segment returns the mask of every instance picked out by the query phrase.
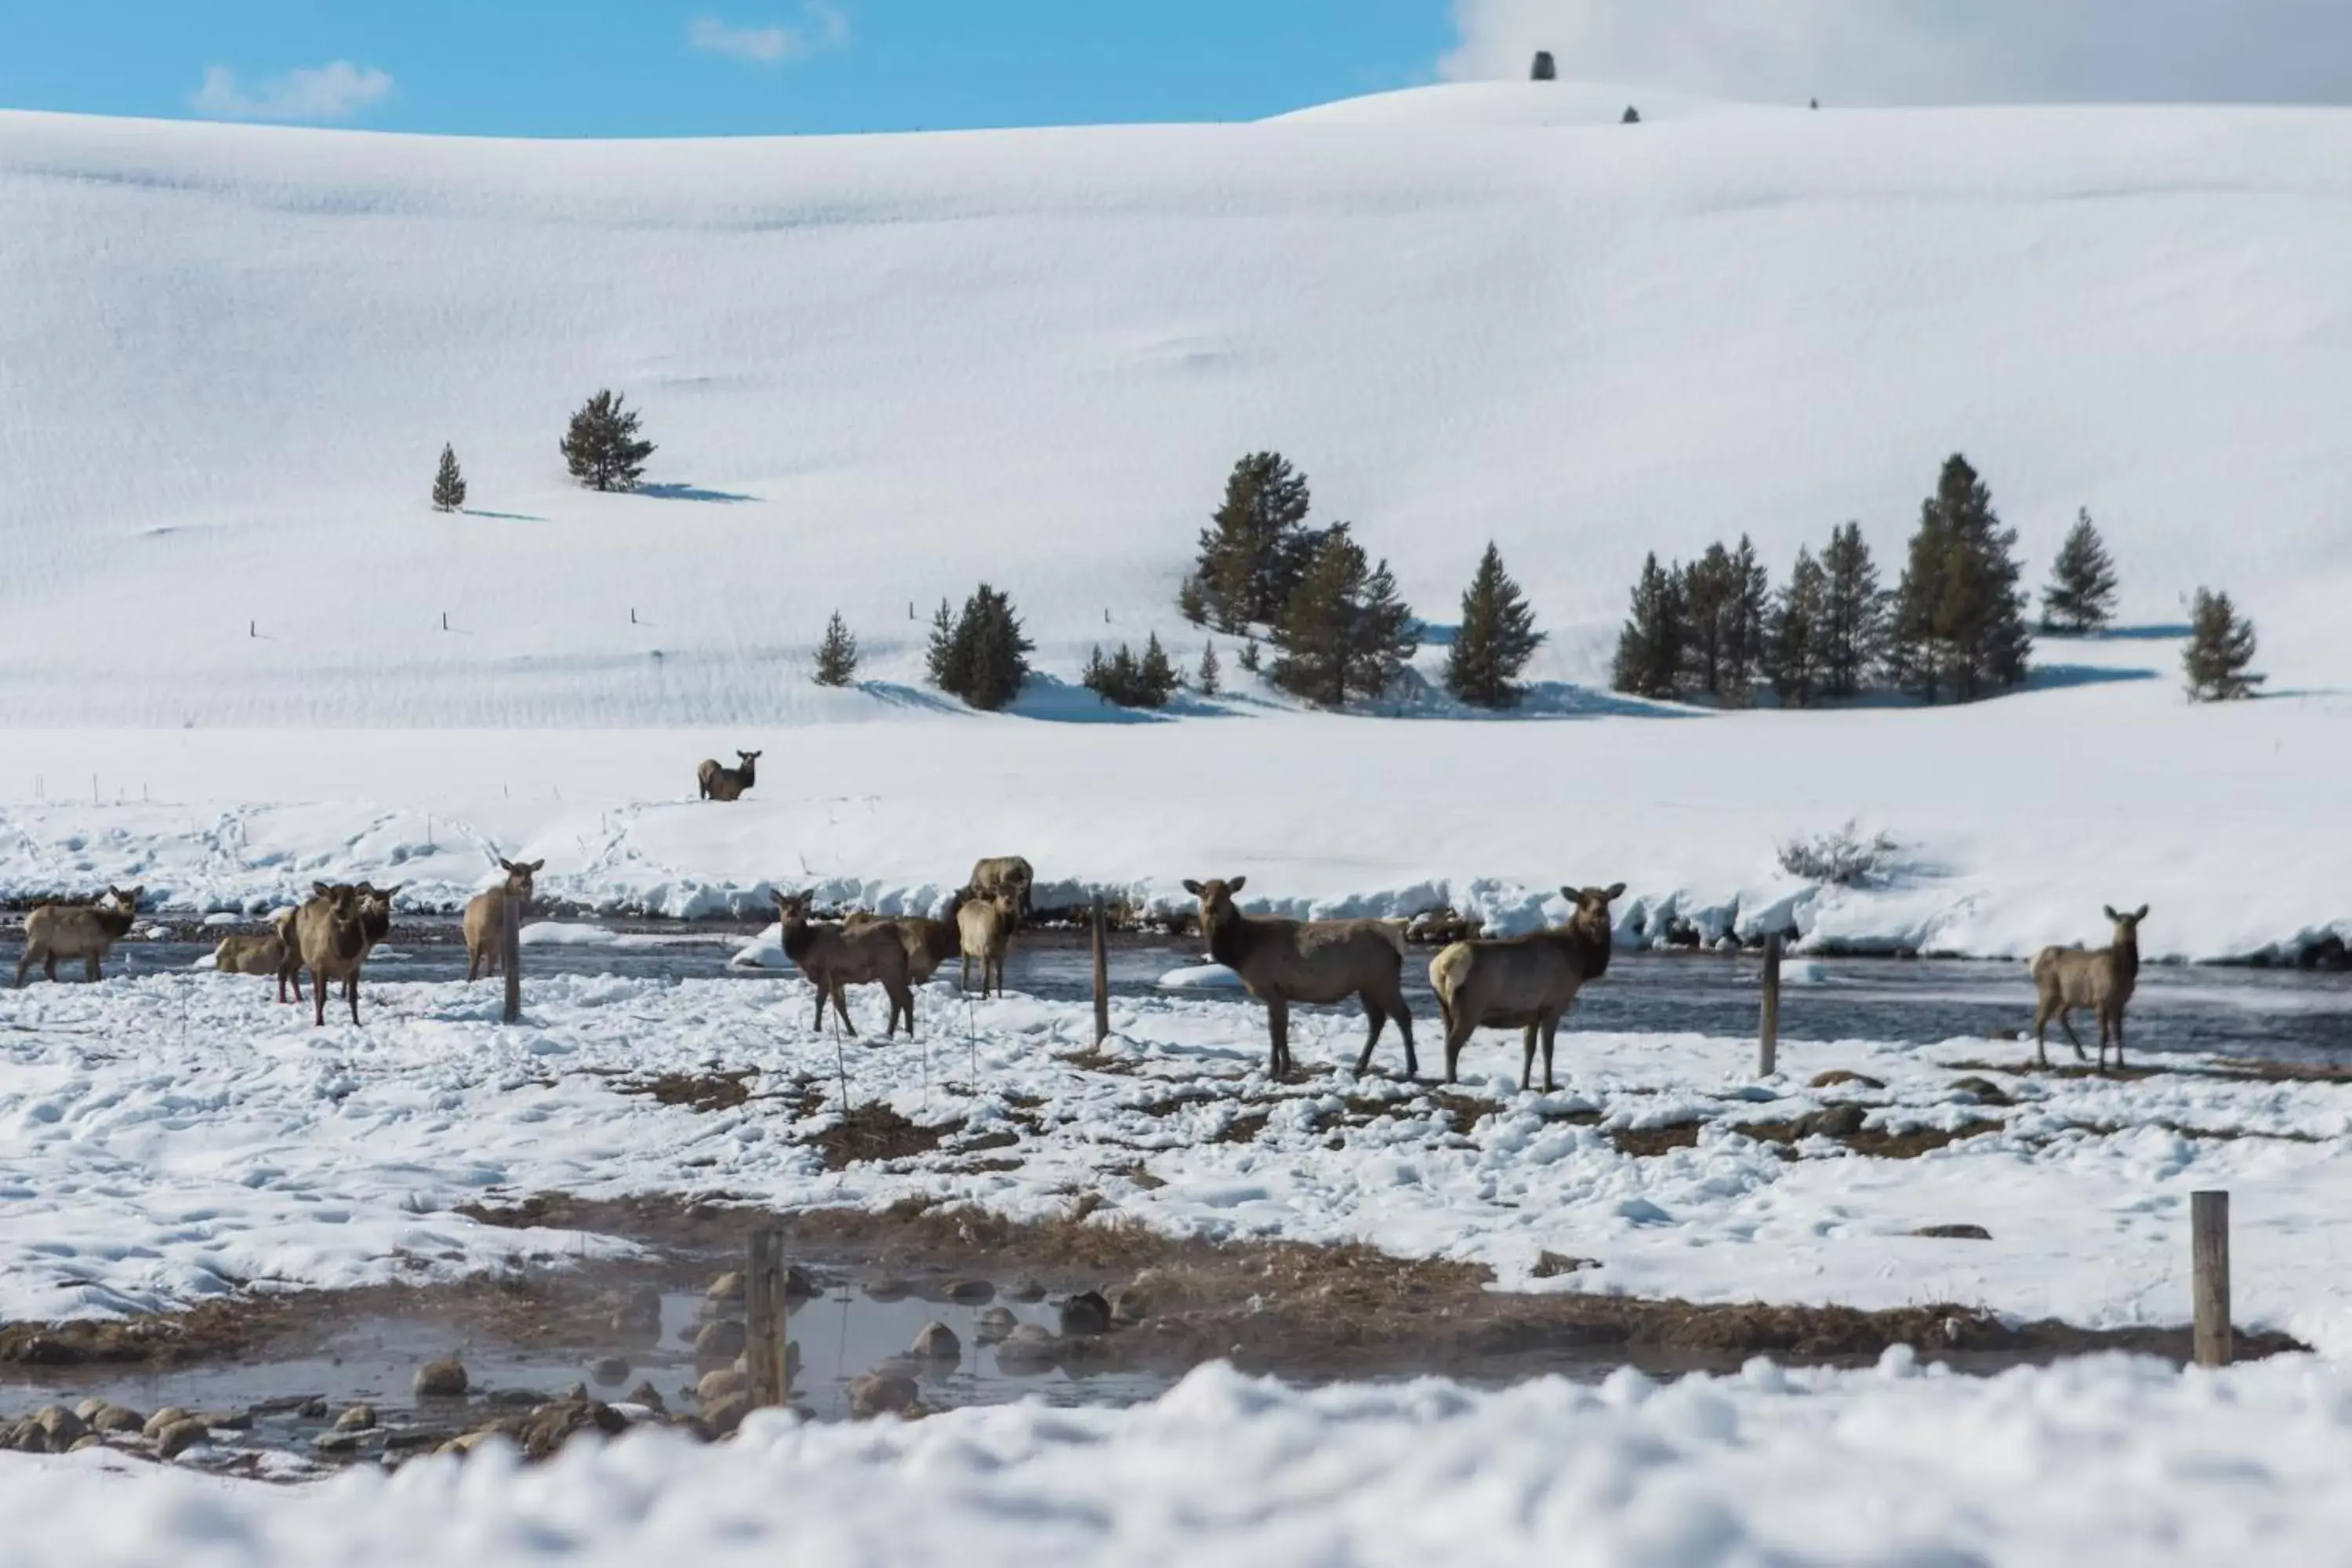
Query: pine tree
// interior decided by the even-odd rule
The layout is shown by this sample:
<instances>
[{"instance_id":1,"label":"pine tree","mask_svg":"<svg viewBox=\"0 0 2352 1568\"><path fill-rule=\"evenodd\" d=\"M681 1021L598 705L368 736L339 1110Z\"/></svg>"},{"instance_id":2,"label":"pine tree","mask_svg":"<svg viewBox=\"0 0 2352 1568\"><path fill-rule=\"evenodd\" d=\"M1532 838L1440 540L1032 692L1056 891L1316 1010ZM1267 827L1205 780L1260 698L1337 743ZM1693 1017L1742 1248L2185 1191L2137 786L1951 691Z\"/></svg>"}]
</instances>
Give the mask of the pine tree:
<instances>
[{"instance_id":1,"label":"pine tree","mask_svg":"<svg viewBox=\"0 0 2352 1568\"><path fill-rule=\"evenodd\" d=\"M432 503L436 510L447 513L463 507L467 497L467 487L451 445L445 444L431 493Z\"/></svg>"},{"instance_id":2,"label":"pine tree","mask_svg":"<svg viewBox=\"0 0 2352 1568\"><path fill-rule=\"evenodd\" d=\"M2238 616L2228 595L2200 588L2195 593L2192 610L2192 636L2182 658L2190 700L2198 701L2232 700L2246 698L2266 677L2247 672L2258 647L2252 620Z\"/></svg>"},{"instance_id":3,"label":"pine tree","mask_svg":"<svg viewBox=\"0 0 2352 1568\"><path fill-rule=\"evenodd\" d=\"M1820 564L1826 580L1822 624L1821 683L1823 694L1836 698L1856 697L1884 657L1886 606L1874 564L1857 522L1851 521L1835 531Z\"/></svg>"},{"instance_id":4,"label":"pine tree","mask_svg":"<svg viewBox=\"0 0 2352 1568\"><path fill-rule=\"evenodd\" d=\"M1213 639L1205 642L1196 678L1197 689L1203 697L1214 697L1220 694L1222 672Z\"/></svg>"},{"instance_id":5,"label":"pine tree","mask_svg":"<svg viewBox=\"0 0 2352 1568\"><path fill-rule=\"evenodd\" d=\"M2031 645L2014 550L2016 532L2000 525L1987 488L1963 457L1955 454L1946 464L1935 496L1926 501L1895 601L1893 663L1898 679L1931 703L1947 690L1958 701L1975 700L1991 689L2012 687L2023 681Z\"/></svg>"},{"instance_id":6,"label":"pine tree","mask_svg":"<svg viewBox=\"0 0 2352 1568\"><path fill-rule=\"evenodd\" d=\"M959 625L947 599L943 598L934 618L926 656L927 676L933 686L951 693L960 692L970 681L970 650L969 642L959 639Z\"/></svg>"},{"instance_id":7,"label":"pine tree","mask_svg":"<svg viewBox=\"0 0 2352 1568\"><path fill-rule=\"evenodd\" d=\"M1722 695L1726 644L1728 639L1736 583L1731 555L1719 542L1681 571L1680 596L1683 652L1690 685L1711 699Z\"/></svg>"},{"instance_id":8,"label":"pine tree","mask_svg":"<svg viewBox=\"0 0 2352 1568\"><path fill-rule=\"evenodd\" d=\"M1460 626L1448 655L1444 677L1445 688L1459 700L1475 706L1499 709L1516 706L1524 693L1514 681L1545 636L1535 629L1532 613L1516 582L1507 574L1496 547L1490 540L1472 582L1463 595Z\"/></svg>"},{"instance_id":9,"label":"pine tree","mask_svg":"<svg viewBox=\"0 0 2352 1568\"><path fill-rule=\"evenodd\" d=\"M1632 594L1631 614L1622 631L1612 669L1612 687L1618 690L1654 699L1670 699L1675 696L1684 640L1682 589L1684 575L1680 568L1661 568L1654 552L1646 557L1640 578Z\"/></svg>"},{"instance_id":10,"label":"pine tree","mask_svg":"<svg viewBox=\"0 0 2352 1568\"><path fill-rule=\"evenodd\" d=\"M1342 707L1351 695L1375 697L1381 694L1419 645L1411 613L1398 596L1393 578L1384 560L1370 567L1345 522L1329 528L1276 628L1277 657L1269 675L1285 690L1328 707Z\"/></svg>"},{"instance_id":11,"label":"pine tree","mask_svg":"<svg viewBox=\"0 0 2352 1568\"><path fill-rule=\"evenodd\" d=\"M568 432L559 445L571 474L584 485L601 491L635 489L654 444L638 437L639 414L625 408L623 397L607 389L599 391L572 416Z\"/></svg>"},{"instance_id":12,"label":"pine tree","mask_svg":"<svg viewBox=\"0 0 2352 1568\"><path fill-rule=\"evenodd\" d=\"M1236 634L1253 624L1270 624L1279 617L1320 540L1320 533L1304 527L1311 502L1307 479L1276 452L1256 452L1240 460L1229 477L1223 500L1199 538L1199 559L1187 584L1210 620L1222 631ZM1180 591L1180 610L1186 607L1187 595Z\"/></svg>"},{"instance_id":13,"label":"pine tree","mask_svg":"<svg viewBox=\"0 0 2352 1568\"><path fill-rule=\"evenodd\" d=\"M1180 613L1188 623L1196 626L1205 625L1209 617L1209 610L1205 595L1197 575L1188 574L1180 586L1178 604Z\"/></svg>"},{"instance_id":14,"label":"pine tree","mask_svg":"<svg viewBox=\"0 0 2352 1568\"><path fill-rule=\"evenodd\" d=\"M1181 679L1154 632L1148 638L1147 647L1138 662L1136 674L1137 689L1145 707L1156 708L1163 707L1181 685Z\"/></svg>"},{"instance_id":15,"label":"pine tree","mask_svg":"<svg viewBox=\"0 0 2352 1568\"><path fill-rule=\"evenodd\" d=\"M1531 79L1537 81L1551 81L1556 79L1557 72L1554 58L1550 50L1537 50L1534 55L1531 67Z\"/></svg>"},{"instance_id":16,"label":"pine tree","mask_svg":"<svg viewBox=\"0 0 2352 1568\"><path fill-rule=\"evenodd\" d=\"M1801 549L1790 578L1774 605L1771 615L1766 670L1782 704L1788 707L1808 707L1825 679L1830 589L1830 576L1807 549Z\"/></svg>"},{"instance_id":17,"label":"pine tree","mask_svg":"<svg viewBox=\"0 0 2352 1568\"><path fill-rule=\"evenodd\" d=\"M1734 707L1751 703L1753 681L1765 670L1771 605L1769 572L1760 562L1748 535L1742 534L1737 550L1729 554L1722 630L1722 700Z\"/></svg>"},{"instance_id":18,"label":"pine tree","mask_svg":"<svg viewBox=\"0 0 2352 1568\"><path fill-rule=\"evenodd\" d=\"M1262 661L1260 648L1255 636L1245 638L1244 648L1237 658L1238 666L1246 672L1255 676L1260 672Z\"/></svg>"},{"instance_id":19,"label":"pine tree","mask_svg":"<svg viewBox=\"0 0 2352 1568\"><path fill-rule=\"evenodd\" d=\"M1620 122L1630 125L1641 123L1642 118L1636 107L1629 105L1624 111Z\"/></svg>"},{"instance_id":20,"label":"pine tree","mask_svg":"<svg viewBox=\"0 0 2352 1568\"><path fill-rule=\"evenodd\" d=\"M848 686L854 679L860 658L857 644L836 610L832 616L817 650L814 680L820 685L837 688Z\"/></svg>"},{"instance_id":21,"label":"pine tree","mask_svg":"<svg viewBox=\"0 0 2352 1568\"><path fill-rule=\"evenodd\" d=\"M2112 617L2118 581L2114 564L2086 509L2082 508L2053 563L2051 582L2042 593L2042 625L2045 630L2066 630L2079 634L2103 627Z\"/></svg>"},{"instance_id":22,"label":"pine tree","mask_svg":"<svg viewBox=\"0 0 2352 1568\"><path fill-rule=\"evenodd\" d=\"M969 599L955 626L954 640L964 651L965 685L953 690L973 708L990 711L1001 710L1016 696L1029 671L1024 655L1034 647L1025 637L1009 596L982 582Z\"/></svg>"}]
</instances>

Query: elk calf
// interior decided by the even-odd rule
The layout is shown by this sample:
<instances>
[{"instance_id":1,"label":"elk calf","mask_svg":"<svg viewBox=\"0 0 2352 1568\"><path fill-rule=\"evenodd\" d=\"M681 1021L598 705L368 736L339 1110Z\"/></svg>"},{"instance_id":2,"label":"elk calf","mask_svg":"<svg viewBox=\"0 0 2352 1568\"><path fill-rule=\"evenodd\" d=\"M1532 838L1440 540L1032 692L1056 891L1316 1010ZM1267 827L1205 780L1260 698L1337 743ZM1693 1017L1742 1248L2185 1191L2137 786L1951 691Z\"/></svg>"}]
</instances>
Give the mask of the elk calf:
<instances>
[{"instance_id":1,"label":"elk calf","mask_svg":"<svg viewBox=\"0 0 2352 1568\"><path fill-rule=\"evenodd\" d=\"M1470 1037L1478 1027L1519 1027L1525 1030L1521 1091L1529 1089L1538 1035L1543 1051L1546 1093L1553 1090L1554 1040L1559 1025L1582 985L1605 973L1614 947L1609 905L1625 891L1624 883L1603 889L1560 889L1571 907L1563 926L1517 938L1457 942L1443 949L1432 963L1429 973L1445 1026L1446 1082L1456 1082L1458 1058Z\"/></svg>"},{"instance_id":2,"label":"elk calf","mask_svg":"<svg viewBox=\"0 0 2352 1568\"><path fill-rule=\"evenodd\" d=\"M880 984L890 1001L890 1038L903 1012L911 1037L913 1011L907 944L891 921L874 921L853 927L809 921L813 895L773 893L782 927L782 949L816 989L816 1008L813 1027L822 1030L828 996L842 1028L853 1037L857 1035L845 1005L845 986L855 984Z\"/></svg>"},{"instance_id":3,"label":"elk calf","mask_svg":"<svg viewBox=\"0 0 2352 1568\"><path fill-rule=\"evenodd\" d=\"M707 759L697 768L700 799L733 802L756 784L756 762L764 752L758 751L745 752L738 751L739 767L727 768L714 759Z\"/></svg>"},{"instance_id":4,"label":"elk calf","mask_svg":"<svg viewBox=\"0 0 2352 1568\"><path fill-rule=\"evenodd\" d=\"M969 991L971 968L974 959L981 961L983 999L990 994L992 979L994 992L1001 996L1003 989L1003 968L1018 918L1018 906L1010 894L1001 892L988 898L968 897L954 911L962 959L961 988Z\"/></svg>"},{"instance_id":5,"label":"elk calf","mask_svg":"<svg viewBox=\"0 0 2352 1568\"><path fill-rule=\"evenodd\" d=\"M519 917L527 911L534 892L534 874L544 866L544 859L520 864L500 858L497 862L507 875L502 885L475 896L465 907L462 930L467 954L467 982L500 971L503 963L502 938L508 900L517 900Z\"/></svg>"},{"instance_id":6,"label":"elk calf","mask_svg":"<svg viewBox=\"0 0 2352 1568\"><path fill-rule=\"evenodd\" d=\"M2071 1012L2079 1007L2092 1008L2099 1026L2097 1071L2105 1072L2107 1042L2112 1032L2118 1069L2124 1065L2124 1012L2135 989L2140 957L2136 931L2149 910L2146 904L2127 915L2109 907L2103 910L2113 925L2113 945L2102 950L2044 948L2030 962L2030 972L2038 990L2035 1029L2038 1065L2047 1068L2046 1026L2053 1016L2061 1024L2081 1061L2086 1053L2071 1023Z\"/></svg>"},{"instance_id":7,"label":"elk calf","mask_svg":"<svg viewBox=\"0 0 2352 1568\"><path fill-rule=\"evenodd\" d=\"M124 891L110 884L101 899L88 905L46 904L38 906L26 918L25 948L16 969L16 985L22 987L30 966L39 962L46 980L56 981L58 959L81 959L88 981L95 983L100 976L100 962L115 942L128 933L135 921L137 903L144 886Z\"/></svg>"},{"instance_id":8,"label":"elk calf","mask_svg":"<svg viewBox=\"0 0 2352 1568\"><path fill-rule=\"evenodd\" d=\"M1181 884L1199 900L1201 922L1212 960L1239 973L1247 992L1266 1004L1270 1036L1269 1072L1277 1078L1292 1069L1288 1041L1288 1011L1291 1002L1328 1004L1357 996L1370 1021L1370 1034L1355 1068L1359 1075L1366 1072L1385 1023L1393 1019L1403 1037L1408 1077L1417 1077L1418 1068L1401 980L1404 921L1378 920L1306 921L1249 916L1240 912L1232 897L1245 886L1245 877Z\"/></svg>"},{"instance_id":9,"label":"elk calf","mask_svg":"<svg viewBox=\"0 0 2352 1568\"><path fill-rule=\"evenodd\" d=\"M315 1026L323 1026L329 982L344 979L354 1026L360 1022L357 979L370 946L362 908L362 891L353 885L314 882L314 896L295 911L294 923L299 964L310 973Z\"/></svg>"}]
</instances>

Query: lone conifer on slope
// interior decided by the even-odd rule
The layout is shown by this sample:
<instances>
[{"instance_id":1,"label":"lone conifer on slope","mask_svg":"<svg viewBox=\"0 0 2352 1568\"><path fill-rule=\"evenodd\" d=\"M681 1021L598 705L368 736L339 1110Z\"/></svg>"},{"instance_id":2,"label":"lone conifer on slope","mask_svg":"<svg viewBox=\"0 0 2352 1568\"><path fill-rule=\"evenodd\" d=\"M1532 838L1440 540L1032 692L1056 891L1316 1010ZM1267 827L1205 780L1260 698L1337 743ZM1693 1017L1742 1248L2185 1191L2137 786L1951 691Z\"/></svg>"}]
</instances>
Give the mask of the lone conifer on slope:
<instances>
[{"instance_id":1,"label":"lone conifer on slope","mask_svg":"<svg viewBox=\"0 0 2352 1568\"><path fill-rule=\"evenodd\" d=\"M1198 690L1204 698L1220 695L1222 672L1220 664L1213 640L1204 642L1203 653L1198 669L1196 683Z\"/></svg>"},{"instance_id":2,"label":"lone conifer on slope","mask_svg":"<svg viewBox=\"0 0 2352 1568\"><path fill-rule=\"evenodd\" d=\"M935 618L927 659L927 671L935 684L980 710L1001 710L1016 696L1029 671L1024 655L1033 649L1008 596L983 582L975 591L959 615L952 616L944 599Z\"/></svg>"},{"instance_id":3,"label":"lone conifer on slope","mask_svg":"<svg viewBox=\"0 0 2352 1568\"><path fill-rule=\"evenodd\" d=\"M2045 629L2084 633L2102 627L2111 619L2118 582L2114 564L2086 509L2082 509L2053 563L2051 582L2042 593L2042 624Z\"/></svg>"},{"instance_id":4,"label":"lone conifer on slope","mask_svg":"<svg viewBox=\"0 0 2352 1568\"><path fill-rule=\"evenodd\" d=\"M2266 677L2247 673L2258 646L2251 619L2238 616L2227 594L2211 592L2200 587L2196 591L2192 611L2192 635L2182 658L2190 700L2198 701L2232 700L2246 698Z\"/></svg>"},{"instance_id":5,"label":"lone conifer on slope","mask_svg":"<svg viewBox=\"0 0 2352 1568\"><path fill-rule=\"evenodd\" d=\"M624 406L624 397L604 388L589 399L572 416L560 447L572 475L586 486L601 491L635 489L641 478L646 461L656 448L654 443L638 437L639 414Z\"/></svg>"},{"instance_id":6,"label":"lone conifer on slope","mask_svg":"<svg viewBox=\"0 0 2352 1568\"><path fill-rule=\"evenodd\" d=\"M445 444L432 489L432 502L436 510L446 513L456 510L464 505L467 495L467 487L451 445Z\"/></svg>"},{"instance_id":7,"label":"lone conifer on slope","mask_svg":"<svg viewBox=\"0 0 2352 1568\"><path fill-rule=\"evenodd\" d=\"M1496 546L1490 540L1472 582L1463 595L1461 625L1447 658L1444 679L1448 690L1460 701L1495 710L1515 706L1524 694L1515 680L1546 635L1535 630L1533 615L1516 582L1507 574Z\"/></svg>"},{"instance_id":8,"label":"lone conifer on slope","mask_svg":"<svg viewBox=\"0 0 2352 1568\"><path fill-rule=\"evenodd\" d=\"M2000 524L1987 488L1963 457L1956 454L1945 463L1935 495L1926 500L1896 597L1893 656L1899 678L1931 703L1946 693L1961 701L1973 701L1993 689L2014 687L2024 680L2031 644L2013 549L2017 534Z\"/></svg>"},{"instance_id":9,"label":"lone conifer on slope","mask_svg":"<svg viewBox=\"0 0 2352 1568\"><path fill-rule=\"evenodd\" d=\"M835 611L831 617L816 654L815 682L823 686L845 687L854 679L860 656L855 637L848 630L839 613Z\"/></svg>"}]
</instances>

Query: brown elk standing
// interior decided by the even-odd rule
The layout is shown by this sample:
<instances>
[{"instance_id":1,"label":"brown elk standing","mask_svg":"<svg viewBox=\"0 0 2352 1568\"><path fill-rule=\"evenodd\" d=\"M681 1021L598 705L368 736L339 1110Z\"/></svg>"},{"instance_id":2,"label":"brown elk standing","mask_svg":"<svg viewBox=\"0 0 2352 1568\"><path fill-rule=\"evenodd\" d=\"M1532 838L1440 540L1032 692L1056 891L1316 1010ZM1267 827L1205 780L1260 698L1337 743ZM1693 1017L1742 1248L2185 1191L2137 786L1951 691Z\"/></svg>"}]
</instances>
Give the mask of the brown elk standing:
<instances>
[{"instance_id":1,"label":"brown elk standing","mask_svg":"<svg viewBox=\"0 0 2352 1568\"><path fill-rule=\"evenodd\" d=\"M957 955L961 945L953 904L948 919L908 916L882 919L851 917L844 922L845 930L883 928L896 932L907 956L906 980L910 991L903 1011L910 1038L915 1031L911 988L927 983L947 959Z\"/></svg>"},{"instance_id":2,"label":"brown elk standing","mask_svg":"<svg viewBox=\"0 0 2352 1568\"><path fill-rule=\"evenodd\" d=\"M1560 889L1571 907L1563 926L1515 938L1457 942L1443 949L1431 963L1430 977L1445 1026L1446 1082L1456 1082L1458 1058L1472 1034L1479 1027L1522 1027L1525 1032L1521 1090L1529 1089L1538 1036L1543 1052L1546 1093L1553 1089L1554 1041L1558 1027L1582 985L1605 973L1614 948L1609 905L1625 892L1624 883L1603 889Z\"/></svg>"},{"instance_id":3,"label":"brown elk standing","mask_svg":"<svg viewBox=\"0 0 2352 1568\"><path fill-rule=\"evenodd\" d=\"M1019 856L984 858L975 864L965 892L973 899L989 899L1003 893L1011 896L1016 921L1027 916L1031 910L1034 875L1030 862Z\"/></svg>"},{"instance_id":4,"label":"brown elk standing","mask_svg":"<svg viewBox=\"0 0 2352 1568\"><path fill-rule=\"evenodd\" d=\"M116 942L128 933L135 921L137 901L143 892L143 885L125 891L110 884L102 899L89 905L42 904L26 917L25 931L26 945L16 969L15 984L21 988L33 963L39 963L46 979L56 982L58 960L82 959L88 982L100 979L101 961Z\"/></svg>"},{"instance_id":5,"label":"brown elk standing","mask_svg":"<svg viewBox=\"0 0 2352 1568\"><path fill-rule=\"evenodd\" d=\"M697 774L701 799L730 802L735 800L756 784L756 761L764 753L761 751L739 752L740 765L735 768L725 767L714 759L707 759L699 764Z\"/></svg>"},{"instance_id":6,"label":"brown elk standing","mask_svg":"<svg viewBox=\"0 0 2352 1568\"><path fill-rule=\"evenodd\" d=\"M467 952L467 981L499 972L503 962L502 938L508 900L518 900L518 916L527 912L534 892L534 876L545 865L544 859L520 864L499 857L498 863L507 875L502 885L474 896L466 906L461 928Z\"/></svg>"},{"instance_id":7,"label":"brown elk standing","mask_svg":"<svg viewBox=\"0 0 2352 1568\"><path fill-rule=\"evenodd\" d=\"M1370 1021L1370 1033L1355 1069L1366 1073L1385 1022L1394 1019L1403 1037L1408 1077L1418 1077L1411 1016L1402 994L1403 921L1381 920L1307 921L1248 916L1240 911L1231 896L1244 889L1245 877L1181 884L1199 900L1201 921L1212 960L1237 973L1249 994L1266 1004L1270 1034L1269 1073L1277 1078L1293 1068L1287 1039L1290 1003L1329 1004L1357 996Z\"/></svg>"},{"instance_id":8,"label":"brown elk standing","mask_svg":"<svg viewBox=\"0 0 2352 1568\"><path fill-rule=\"evenodd\" d=\"M2124 1067L2125 1010L2134 992L2140 962L2137 930L2149 910L2145 903L2136 912L2119 913L2110 906L2103 910L2113 925L2113 945L2095 951L2044 947L2029 963L2038 991L2035 1027L2038 1065L2047 1068L2046 1026L2053 1016L2061 1024L2081 1061L2085 1056L2084 1047L2071 1023L2071 1012L2079 1006L2092 1009L2099 1026L2097 1071L2105 1073L2108 1038L2113 1034L2117 1068Z\"/></svg>"},{"instance_id":9,"label":"brown elk standing","mask_svg":"<svg viewBox=\"0 0 2352 1568\"><path fill-rule=\"evenodd\" d=\"M323 1026L329 982L344 979L354 1026L360 1021L357 979L370 947L359 887L314 881L314 895L295 912L294 924L300 964L310 972L315 1027Z\"/></svg>"},{"instance_id":10,"label":"brown elk standing","mask_svg":"<svg viewBox=\"0 0 2352 1568\"><path fill-rule=\"evenodd\" d=\"M813 899L807 892L793 895L775 892L784 951L816 989L816 1008L813 1027L822 1030L828 996L842 1028L854 1038L857 1033L846 1009L845 986L855 984L880 984L890 1000L890 1038L903 1012L912 1035L913 1010L906 942L890 922L874 921L856 926L814 922L808 919Z\"/></svg>"},{"instance_id":11,"label":"brown elk standing","mask_svg":"<svg viewBox=\"0 0 2352 1568\"><path fill-rule=\"evenodd\" d=\"M992 980L995 993L1001 995L1003 989L1003 969L1018 919L1018 906L1010 894L1001 892L988 898L964 897L954 911L962 959L961 987L968 991L972 960L981 961L982 982L981 994L984 998L991 994Z\"/></svg>"}]
</instances>

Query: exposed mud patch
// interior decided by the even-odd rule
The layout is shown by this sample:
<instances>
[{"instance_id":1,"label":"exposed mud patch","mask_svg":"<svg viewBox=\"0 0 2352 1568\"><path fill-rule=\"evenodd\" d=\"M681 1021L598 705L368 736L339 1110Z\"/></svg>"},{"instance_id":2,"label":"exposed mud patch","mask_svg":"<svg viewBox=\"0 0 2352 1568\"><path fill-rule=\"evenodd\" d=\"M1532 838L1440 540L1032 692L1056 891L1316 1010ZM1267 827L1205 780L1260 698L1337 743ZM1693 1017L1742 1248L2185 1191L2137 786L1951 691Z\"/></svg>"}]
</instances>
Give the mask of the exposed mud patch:
<instances>
[{"instance_id":1,"label":"exposed mud patch","mask_svg":"<svg viewBox=\"0 0 2352 1568\"><path fill-rule=\"evenodd\" d=\"M821 1152L826 1170L839 1171L859 1162L887 1162L932 1153L964 1126L961 1120L929 1127L912 1121L884 1102L875 1101L853 1109L841 1122L812 1136L808 1142Z\"/></svg>"}]
</instances>

